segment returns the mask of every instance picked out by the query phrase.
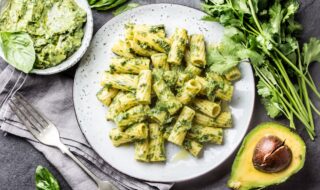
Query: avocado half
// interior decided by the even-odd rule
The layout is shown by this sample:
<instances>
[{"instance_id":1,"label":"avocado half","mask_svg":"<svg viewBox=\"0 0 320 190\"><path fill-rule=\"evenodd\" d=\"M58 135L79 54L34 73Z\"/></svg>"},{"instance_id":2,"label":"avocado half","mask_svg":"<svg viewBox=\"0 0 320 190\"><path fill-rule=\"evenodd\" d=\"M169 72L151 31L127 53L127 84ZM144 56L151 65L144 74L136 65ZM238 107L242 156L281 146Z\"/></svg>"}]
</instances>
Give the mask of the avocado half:
<instances>
[{"instance_id":1,"label":"avocado half","mask_svg":"<svg viewBox=\"0 0 320 190\"><path fill-rule=\"evenodd\" d=\"M235 189L243 190L259 188L263 188L272 185L279 184L286 181L290 176L296 173L304 166L306 151L306 146L304 142L299 135L290 129L280 124L272 122L267 122L259 125L255 128L246 136L234 161L232 167L231 177L228 181L228 187ZM275 173L268 173L262 172L254 168L252 161L253 153L257 143L259 140L267 135L272 135L276 136L282 140L285 140L285 144L291 149L292 153L292 160L290 164L287 168L282 171Z\"/></svg>"}]
</instances>

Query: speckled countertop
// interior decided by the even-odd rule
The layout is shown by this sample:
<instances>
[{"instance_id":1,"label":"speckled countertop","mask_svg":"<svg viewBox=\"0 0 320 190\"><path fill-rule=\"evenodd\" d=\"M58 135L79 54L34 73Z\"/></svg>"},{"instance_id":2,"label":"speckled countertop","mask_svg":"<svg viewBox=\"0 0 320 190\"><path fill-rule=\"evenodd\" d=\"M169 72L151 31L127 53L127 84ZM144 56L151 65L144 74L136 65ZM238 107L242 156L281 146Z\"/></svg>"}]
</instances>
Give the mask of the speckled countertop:
<instances>
[{"instance_id":1,"label":"speckled countertop","mask_svg":"<svg viewBox=\"0 0 320 190\"><path fill-rule=\"evenodd\" d=\"M25 141L19 138L10 135L4 136L0 134L0 190L35 190L34 179L34 172L37 165L42 165L48 168L58 179L63 190L70 188L54 167L49 164L44 157ZM305 166L300 172L291 178L284 184L274 187L268 188L278 190L316 190L320 189L320 152L319 137L313 142L308 139L307 134L303 131L303 127L298 127L299 132L307 143L307 156ZM225 185L227 180L234 155L229 159L217 171L209 173L201 178L175 185L174 190L195 190L228 189ZM300 10L297 19L303 24L304 28L301 38L302 42L306 41L311 36L320 38L320 0L302 0ZM190 7L199 8L199 0L137 0L140 4L159 3L172 3L185 5ZM269 120L259 100L257 98L251 126L252 127L263 121L269 121ZM112 17L111 13L94 12L94 30L95 32ZM311 66L311 72L315 80L317 86L320 86L320 64L315 64ZM316 132L320 133L320 118L315 116ZM75 68L73 68L63 74L73 77ZM320 107L319 101L315 104Z\"/></svg>"}]
</instances>

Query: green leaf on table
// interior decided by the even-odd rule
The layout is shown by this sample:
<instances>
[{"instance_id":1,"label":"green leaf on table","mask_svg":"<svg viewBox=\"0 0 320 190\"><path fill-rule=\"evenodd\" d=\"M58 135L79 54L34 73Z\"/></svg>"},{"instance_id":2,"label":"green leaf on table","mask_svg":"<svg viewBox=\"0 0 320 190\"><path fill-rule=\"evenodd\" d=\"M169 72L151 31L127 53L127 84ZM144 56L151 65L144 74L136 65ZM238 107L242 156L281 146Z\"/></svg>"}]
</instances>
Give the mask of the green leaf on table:
<instances>
[{"instance_id":1,"label":"green leaf on table","mask_svg":"<svg viewBox=\"0 0 320 190\"><path fill-rule=\"evenodd\" d=\"M114 11L113 10L113 15L116 16L126 11L130 10L139 6L141 4L135 3L129 3L127 4L122 6L118 8Z\"/></svg>"},{"instance_id":2,"label":"green leaf on table","mask_svg":"<svg viewBox=\"0 0 320 190\"><path fill-rule=\"evenodd\" d=\"M36 54L35 56L35 51L32 39L31 39L30 35L24 32L0 32L0 56L5 60L11 65L17 69L22 71L26 73L29 73L33 68L33 66L35 62Z\"/></svg>"},{"instance_id":3,"label":"green leaf on table","mask_svg":"<svg viewBox=\"0 0 320 190\"><path fill-rule=\"evenodd\" d=\"M98 0L97 2L92 5L91 4L91 8L97 9L98 10L105 11L116 7L126 2L128 0Z\"/></svg>"},{"instance_id":4,"label":"green leaf on table","mask_svg":"<svg viewBox=\"0 0 320 190\"><path fill-rule=\"evenodd\" d=\"M58 182L54 176L50 173L48 169L44 168L44 167L39 165L36 169L35 175L36 187L37 190L60 190L60 187Z\"/></svg>"},{"instance_id":5,"label":"green leaf on table","mask_svg":"<svg viewBox=\"0 0 320 190\"><path fill-rule=\"evenodd\" d=\"M304 44L302 54L303 58L303 62L307 71L307 69L310 64L311 63L315 61L320 62L320 40L315 38L311 38L309 42Z\"/></svg>"}]
</instances>

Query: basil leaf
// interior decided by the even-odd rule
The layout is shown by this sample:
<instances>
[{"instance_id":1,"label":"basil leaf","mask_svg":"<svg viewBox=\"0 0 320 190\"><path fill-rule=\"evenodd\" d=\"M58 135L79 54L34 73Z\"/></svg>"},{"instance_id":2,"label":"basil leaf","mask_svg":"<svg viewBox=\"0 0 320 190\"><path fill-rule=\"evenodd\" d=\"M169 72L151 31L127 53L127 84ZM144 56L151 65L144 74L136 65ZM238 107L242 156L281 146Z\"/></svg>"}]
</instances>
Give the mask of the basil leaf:
<instances>
[{"instance_id":1,"label":"basil leaf","mask_svg":"<svg viewBox=\"0 0 320 190\"><path fill-rule=\"evenodd\" d=\"M0 32L0 56L5 60L11 65L15 67L17 69L22 71L26 73L29 73L33 68L33 66L35 62L35 51L32 39L31 39L30 35L24 32Z\"/></svg>"},{"instance_id":2,"label":"basil leaf","mask_svg":"<svg viewBox=\"0 0 320 190\"><path fill-rule=\"evenodd\" d=\"M91 8L93 8L94 9L103 11L111 9L116 7L126 2L128 0L100 0L99 2L99 0L93 3L92 1Z\"/></svg>"},{"instance_id":3,"label":"basil leaf","mask_svg":"<svg viewBox=\"0 0 320 190\"><path fill-rule=\"evenodd\" d=\"M130 10L139 6L139 4L137 3L131 3L124 5L118 8L114 11L113 10L113 15L116 16L126 11Z\"/></svg>"},{"instance_id":4,"label":"basil leaf","mask_svg":"<svg viewBox=\"0 0 320 190\"><path fill-rule=\"evenodd\" d=\"M50 171L42 166L38 166L36 169L35 177L36 185L36 189L39 190L60 190L60 187L57 180L56 181L55 177L49 172Z\"/></svg>"}]
</instances>

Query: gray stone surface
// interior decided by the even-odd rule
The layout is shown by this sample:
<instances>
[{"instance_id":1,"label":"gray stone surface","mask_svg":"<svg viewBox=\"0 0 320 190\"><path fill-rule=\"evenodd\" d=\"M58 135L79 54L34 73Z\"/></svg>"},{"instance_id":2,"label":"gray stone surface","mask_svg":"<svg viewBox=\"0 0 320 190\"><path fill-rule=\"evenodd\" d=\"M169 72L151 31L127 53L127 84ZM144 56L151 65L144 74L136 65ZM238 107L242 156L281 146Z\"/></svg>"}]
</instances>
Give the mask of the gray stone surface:
<instances>
[{"instance_id":1,"label":"gray stone surface","mask_svg":"<svg viewBox=\"0 0 320 190\"><path fill-rule=\"evenodd\" d=\"M31 190L35 189L34 180L34 172L37 165L42 165L48 168L58 179L63 190L71 189L53 166L49 164L44 157L25 141L10 135L6 136L0 135L0 190ZM315 190L320 189L320 160L319 156L320 154L319 137L313 142L309 140L306 133L300 124L297 129L307 143L307 158L305 166L299 173L291 178L285 183L278 186L269 188L269 189L286 190ZM176 184L173 189L178 190L192 190L227 189L225 185L230 171L230 168L234 155L233 155L217 170L192 181ZM303 0L297 19L303 24L304 28L301 38L302 42L308 40L311 36L320 37L320 0ZM138 0L139 4L158 3L173 3L180 4L196 8L199 8L200 3L196 0ZM251 127L252 127L263 121L269 120L259 100L256 100L256 104ZM94 12L95 32L113 16L110 13ZM310 69L315 80L318 87L320 80L320 64L313 64ZM315 116L315 120L317 135L320 130L320 121L319 117ZM64 73L73 78L74 68ZM315 101L316 105L320 107L319 101ZM191 172L186 168L186 172ZM311 99L315 100L315 96Z\"/></svg>"}]
</instances>

